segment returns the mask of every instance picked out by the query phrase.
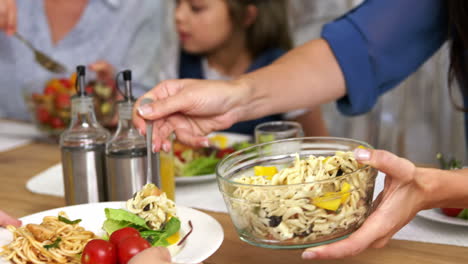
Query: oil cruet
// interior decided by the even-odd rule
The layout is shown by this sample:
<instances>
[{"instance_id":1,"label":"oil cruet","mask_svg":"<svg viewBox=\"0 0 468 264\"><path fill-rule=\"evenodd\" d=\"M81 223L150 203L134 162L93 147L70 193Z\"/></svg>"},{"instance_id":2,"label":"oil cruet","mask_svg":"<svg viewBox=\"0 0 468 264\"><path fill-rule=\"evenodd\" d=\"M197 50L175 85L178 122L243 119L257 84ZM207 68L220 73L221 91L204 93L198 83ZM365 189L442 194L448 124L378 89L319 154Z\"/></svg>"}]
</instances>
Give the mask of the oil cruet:
<instances>
[{"instance_id":1,"label":"oil cruet","mask_svg":"<svg viewBox=\"0 0 468 264\"><path fill-rule=\"evenodd\" d=\"M132 75L129 69L119 73L117 77L123 75L124 85L125 88L123 94L124 99L117 103L118 114L119 118L117 130L110 140L106 145L107 183L107 191L109 200L114 201L128 200L135 192L140 190L147 183L146 172L146 161L147 153L145 139L138 131L132 123L132 109L135 103L135 100L132 94Z\"/></svg>"},{"instance_id":2,"label":"oil cruet","mask_svg":"<svg viewBox=\"0 0 468 264\"><path fill-rule=\"evenodd\" d=\"M111 134L103 127L97 121L94 109L93 98L86 93L85 88L85 66L77 66L77 80L76 84L77 92L71 99L72 104L71 108L72 114L70 125L60 136L60 143L64 182L65 198L68 205L106 201L107 197L105 187L105 177L106 173L105 162L105 145Z\"/></svg>"}]
</instances>

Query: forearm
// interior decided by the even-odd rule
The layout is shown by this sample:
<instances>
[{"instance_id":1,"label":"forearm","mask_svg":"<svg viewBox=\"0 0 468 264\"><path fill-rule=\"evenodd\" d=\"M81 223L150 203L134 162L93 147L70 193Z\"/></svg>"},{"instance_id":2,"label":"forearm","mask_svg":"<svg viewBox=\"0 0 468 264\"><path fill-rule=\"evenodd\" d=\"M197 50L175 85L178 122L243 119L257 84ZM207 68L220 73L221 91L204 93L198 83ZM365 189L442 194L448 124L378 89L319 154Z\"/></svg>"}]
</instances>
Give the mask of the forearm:
<instances>
[{"instance_id":1,"label":"forearm","mask_svg":"<svg viewBox=\"0 0 468 264\"><path fill-rule=\"evenodd\" d=\"M427 197L425 207L424 209L444 207L468 208L468 169L456 170L443 170L422 168L418 168L417 177L418 184L424 189Z\"/></svg>"},{"instance_id":2,"label":"forearm","mask_svg":"<svg viewBox=\"0 0 468 264\"><path fill-rule=\"evenodd\" d=\"M242 76L238 81L249 90L250 97L248 102L250 111L248 111L244 119L251 119L271 114L279 113L302 108L314 108L321 104L333 101L345 95L346 91L344 77L332 51L326 41L322 39L317 39L309 42L304 45L289 52L281 58L271 65L249 74Z\"/></svg>"}]
</instances>

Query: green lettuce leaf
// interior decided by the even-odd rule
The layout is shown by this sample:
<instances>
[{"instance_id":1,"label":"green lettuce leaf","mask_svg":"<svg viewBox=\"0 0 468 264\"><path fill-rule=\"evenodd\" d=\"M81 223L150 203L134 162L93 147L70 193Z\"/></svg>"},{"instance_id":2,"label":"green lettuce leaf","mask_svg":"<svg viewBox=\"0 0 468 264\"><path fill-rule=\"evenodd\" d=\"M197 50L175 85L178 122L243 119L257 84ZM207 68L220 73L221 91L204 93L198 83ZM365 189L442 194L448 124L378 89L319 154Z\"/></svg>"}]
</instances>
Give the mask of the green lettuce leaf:
<instances>
[{"instance_id":1,"label":"green lettuce leaf","mask_svg":"<svg viewBox=\"0 0 468 264\"><path fill-rule=\"evenodd\" d=\"M457 217L463 219L468 220L468 209L465 209L461 211Z\"/></svg>"},{"instance_id":2,"label":"green lettuce leaf","mask_svg":"<svg viewBox=\"0 0 468 264\"><path fill-rule=\"evenodd\" d=\"M172 217L164 226L161 230L153 230L148 227L144 219L134 214L123 209L114 209L106 208L105 211L106 219L104 223L102 228L107 234L109 236L114 232L123 228L128 227L132 227L138 230L141 236L152 244L152 246L162 246L166 247L170 245L167 241L167 238L173 235L180 230L181 225L180 220L176 217Z\"/></svg>"},{"instance_id":3,"label":"green lettuce leaf","mask_svg":"<svg viewBox=\"0 0 468 264\"><path fill-rule=\"evenodd\" d=\"M214 156L211 156L207 157L202 157L195 159L184 166L182 173L183 176L194 176L198 175L211 174L215 172L215 170L217 163L221 160Z\"/></svg>"},{"instance_id":4,"label":"green lettuce leaf","mask_svg":"<svg viewBox=\"0 0 468 264\"><path fill-rule=\"evenodd\" d=\"M166 248L169 244L166 239L171 236L178 232L180 229L181 224L179 219L175 217L172 217L166 224L162 230L155 231L153 230L148 230L140 232L140 235L144 238L148 240L152 245L153 246L166 246Z\"/></svg>"},{"instance_id":5,"label":"green lettuce leaf","mask_svg":"<svg viewBox=\"0 0 468 264\"><path fill-rule=\"evenodd\" d=\"M124 221L118 221L110 219L107 219L103 224L103 225L102 229L108 233L106 234L112 234L113 232L118 230L129 226L129 223Z\"/></svg>"},{"instance_id":6,"label":"green lettuce leaf","mask_svg":"<svg viewBox=\"0 0 468 264\"><path fill-rule=\"evenodd\" d=\"M149 229L150 228L146 225L146 221L142 218L138 216L137 215L123 209L114 209L106 208L105 211L106 218L109 220L113 220L117 222L123 222L122 225L129 224L126 226L135 226L147 229Z\"/></svg>"}]
</instances>

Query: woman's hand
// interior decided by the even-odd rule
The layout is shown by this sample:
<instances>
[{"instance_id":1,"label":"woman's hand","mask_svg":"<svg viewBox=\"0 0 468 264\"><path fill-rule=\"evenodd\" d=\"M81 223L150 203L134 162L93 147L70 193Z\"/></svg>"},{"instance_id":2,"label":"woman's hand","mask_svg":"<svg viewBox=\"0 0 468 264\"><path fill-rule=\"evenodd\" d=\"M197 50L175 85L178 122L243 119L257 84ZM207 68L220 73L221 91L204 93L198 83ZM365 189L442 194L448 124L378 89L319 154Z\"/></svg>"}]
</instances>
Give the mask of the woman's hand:
<instances>
[{"instance_id":1,"label":"woman's hand","mask_svg":"<svg viewBox=\"0 0 468 264\"><path fill-rule=\"evenodd\" d=\"M134 121L140 132L145 133L145 120L154 120L153 137L154 150L158 150L162 147L165 151L169 149L167 138L174 131L178 139L184 143L194 146L208 146L208 140L205 136L211 132L228 128L236 122L248 117L249 107L249 89L236 82L212 81L185 79L183 80L171 80L163 82L154 88L139 99L134 110ZM150 98L155 102L144 106L139 106L142 98Z\"/></svg>"},{"instance_id":2,"label":"woman's hand","mask_svg":"<svg viewBox=\"0 0 468 264\"><path fill-rule=\"evenodd\" d=\"M107 81L109 80L113 81L116 72L114 66L113 66L109 63L108 62L103 60L100 60L93 63L88 66L90 70L96 72L97 76L98 79Z\"/></svg>"},{"instance_id":3,"label":"woman's hand","mask_svg":"<svg viewBox=\"0 0 468 264\"><path fill-rule=\"evenodd\" d=\"M11 36L12 35L16 32L17 28L17 17L16 0L0 0L0 30Z\"/></svg>"},{"instance_id":4,"label":"woman's hand","mask_svg":"<svg viewBox=\"0 0 468 264\"><path fill-rule=\"evenodd\" d=\"M21 221L14 218L8 215L2 211L0 209L0 226L12 225L18 227L22 225Z\"/></svg>"},{"instance_id":5,"label":"woman's hand","mask_svg":"<svg viewBox=\"0 0 468 264\"><path fill-rule=\"evenodd\" d=\"M129 261L129 264L145 264L149 263L160 264L170 264L171 262L171 256L167 248L163 247L153 247L147 249L136 255Z\"/></svg>"},{"instance_id":6,"label":"woman's hand","mask_svg":"<svg viewBox=\"0 0 468 264\"><path fill-rule=\"evenodd\" d=\"M386 245L395 233L407 224L416 214L419 210L426 209L428 205L425 199L428 195L428 189L427 174L432 169L416 168L414 164L407 160L386 151L378 150L356 149L355 154L356 159L360 162L371 166L385 173L386 174L384 190L380 194L374 203L374 211L368 218L360 228L347 238L341 241L327 245L308 249L304 251L302 257L305 259L333 259L356 255L369 247L380 248Z\"/></svg>"}]
</instances>

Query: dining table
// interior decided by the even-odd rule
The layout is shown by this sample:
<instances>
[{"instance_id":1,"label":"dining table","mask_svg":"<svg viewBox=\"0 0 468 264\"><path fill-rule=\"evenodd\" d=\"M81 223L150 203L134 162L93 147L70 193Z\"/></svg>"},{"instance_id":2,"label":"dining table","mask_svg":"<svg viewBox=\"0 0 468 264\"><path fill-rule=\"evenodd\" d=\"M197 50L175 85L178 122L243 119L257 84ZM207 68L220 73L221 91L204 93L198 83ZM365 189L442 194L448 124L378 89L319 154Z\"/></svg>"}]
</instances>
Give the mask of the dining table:
<instances>
[{"instance_id":1,"label":"dining table","mask_svg":"<svg viewBox=\"0 0 468 264\"><path fill-rule=\"evenodd\" d=\"M214 254L204 261L205 264L251 264L266 263L270 264L283 263L293 264L298 263L322 263L333 264L337 263L356 264L376 263L381 264L395 264L418 263L430 264L442 263L447 264L452 263L457 264L468 263L468 248L455 246L407 241L399 240L391 240L384 248L378 249L370 248L356 256L333 260L314 260L307 261L301 259L302 250L298 249L292 250L278 250L256 247L240 240L228 214L224 213L201 210L216 219L221 225L224 231L224 240L221 246ZM46 210L66 206L64 198L33 193L27 190L25 186L30 178L60 161L60 147L56 144L34 141L25 145L6 151L0 152L0 209L13 216L18 218Z\"/></svg>"}]
</instances>

